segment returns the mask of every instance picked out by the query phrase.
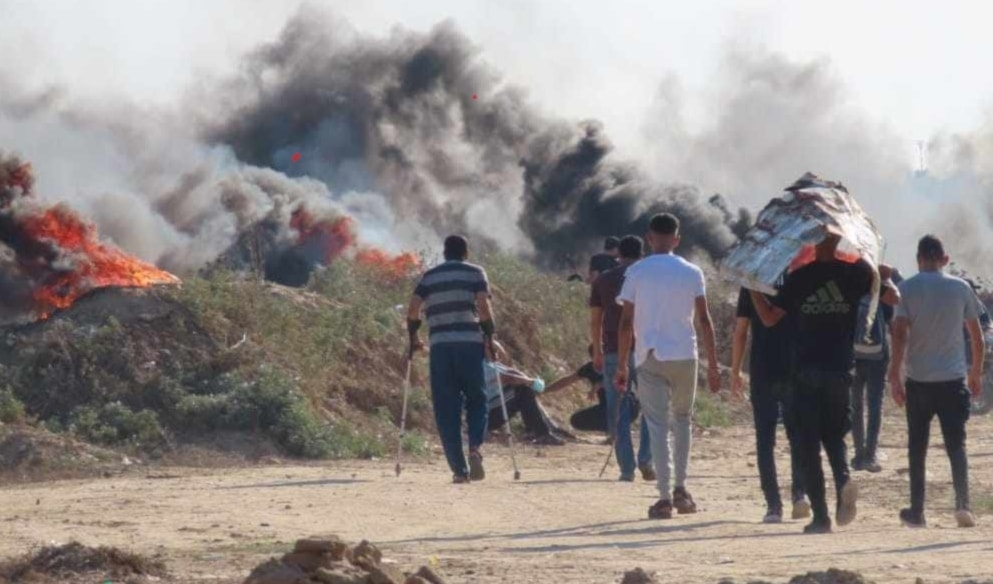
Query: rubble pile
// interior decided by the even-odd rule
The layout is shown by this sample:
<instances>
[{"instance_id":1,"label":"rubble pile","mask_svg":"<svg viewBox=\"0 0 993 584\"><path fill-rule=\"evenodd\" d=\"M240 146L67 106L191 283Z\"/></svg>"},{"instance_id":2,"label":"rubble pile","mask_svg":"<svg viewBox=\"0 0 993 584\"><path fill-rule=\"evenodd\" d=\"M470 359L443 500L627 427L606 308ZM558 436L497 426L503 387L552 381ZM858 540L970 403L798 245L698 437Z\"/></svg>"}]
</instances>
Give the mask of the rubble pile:
<instances>
[{"instance_id":1,"label":"rubble pile","mask_svg":"<svg viewBox=\"0 0 993 584\"><path fill-rule=\"evenodd\" d=\"M394 566L384 562L382 551L365 540L352 548L335 536L324 538L310 538L298 540L295 544L292 552L286 554L279 559L273 559L255 568L243 584L445 584L444 580L431 568L423 567L415 573L406 574Z\"/></svg>"},{"instance_id":2,"label":"rubble pile","mask_svg":"<svg viewBox=\"0 0 993 584\"><path fill-rule=\"evenodd\" d=\"M11 582L37 582L41 583L56 582L60 583L104 581L108 579L126 579L130 582L145 579L160 579L167 574L164 564L158 561L148 559L140 555L105 546L93 548L77 542L71 542L63 545L43 547L36 552L15 560L0 563L0 583Z\"/></svg>"}]
</instances>

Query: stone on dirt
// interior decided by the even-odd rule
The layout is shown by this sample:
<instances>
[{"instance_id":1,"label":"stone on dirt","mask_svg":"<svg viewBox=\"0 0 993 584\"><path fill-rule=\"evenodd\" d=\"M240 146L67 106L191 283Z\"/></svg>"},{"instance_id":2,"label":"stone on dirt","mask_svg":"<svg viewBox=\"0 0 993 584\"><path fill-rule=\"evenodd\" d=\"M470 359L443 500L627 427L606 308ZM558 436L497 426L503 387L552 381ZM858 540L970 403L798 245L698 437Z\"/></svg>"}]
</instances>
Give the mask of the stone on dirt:
<instances>
[{"instance_id":1,"label":"stone on dirt","mask_svg":"<svg viewBox=\"0 0 993 584\"><path fill-rule=\"evenodd\" d=\"M423 566L415 575L431 584L445 584L445 582L431 567Z\"/></svg>"},{"instance_id":2,"label":"stone on dirt","mask_svg":"<svg viewBox=\"0 0 993 584\"><path fill-rule=\"evenodd\" d=\"M824 572L810 572L806 574L793 577L788 584L874 584L859 573L832 568Z\"/></svg>"},{"instance_id":3,"label":"stone on dirt","mask_svg":"<svg viewBox=\"0 0 993 584\"><path fill-rule=\"evenodd\" d=\"M658 584L658 580L655 578L655 574L646 572L642 568L638 567L625 573L621 581L621 584Z\"/></svg>"}]
</instances>

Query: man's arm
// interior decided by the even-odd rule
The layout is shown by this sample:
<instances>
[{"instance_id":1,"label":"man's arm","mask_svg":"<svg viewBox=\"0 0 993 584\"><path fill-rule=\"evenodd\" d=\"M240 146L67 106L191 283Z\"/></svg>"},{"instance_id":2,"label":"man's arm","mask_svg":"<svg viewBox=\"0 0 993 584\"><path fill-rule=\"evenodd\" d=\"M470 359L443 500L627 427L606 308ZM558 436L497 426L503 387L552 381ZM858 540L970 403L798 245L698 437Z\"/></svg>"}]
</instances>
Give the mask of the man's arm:
<instances>
[{"instance_id":1,"label":"man's arm","mask_svg":"<svg viewBox=\"0 0 993 584\"><path fill-rule=\"evenodd\" d=\"M634 339L634 329L633 325L635 304L624 300L619 324L618 337L618 356L619 360L615 380L615 387L624 392L627 388L627 382L629 374L628 367Z\"/></svg>"},{"instance_id":2,"label":"man's arm","mask_svg":"<svg viewBox=\"0 0 993 584\"><path fill-rule=\"evenodd\" d=\"M968 319L966 323L970 341L972 359L969 372L968 383L973 396L977 398L981 395L982 390L983 364L985 353L985 340L980 322L978 318Z\"/></svg>"},{"instance_id":3,"label":"man's arm","mask_svg":"<svg viewBox=\"0 0 993 584\"><path fill-rule=\"evenodd\" d=\"M902 370L910 327L909 321L906 316L897 315L891 324L892 336L892 353L888 376L890 380L892 397L897 404L902 407L906 400L906 395Z\"/></svg>"},{"instance_id":4,"label":"man's arm","mask_svg":"<svg viewBox=\"0 0 993 584\"><path fill-rule=\"evenodd\" d=\"M893 268L882 263L879 267L879 273L882 283L881 302L889 306L895 306L899 304L900 300L900 294L898 288L892 279L894 272Z\"/></svg>"},{"instance_id":5,"label":"man's arm","mask_svg":"<svg viewBox=\"0 0 993 584\"><path fill-rule=\"evenodd\" d=\"M602 317L603 313L602 308L595 306L590 308L590 329L594 368L598 371L602 372L604 359L602 343Z\"/></svg>"},{"instance_id":6,"label":"man's arm","mask_svg":"<svg viewBox=\"0 0 993 584\"><path fill-rule=\"evenodd\" d=\"M420 317L421 309L423 305L423 299L415 293L411 298L408 305L407 316L408 332L410 345L409 347L410 357L412 358L414 352L423 347L423 343L420 339L419 330L421 322Z\"/></svg>"},{"instance_id":7,"label":"man's arm","mask_svg":"<svg viewBox=\"0 0 993 584\"><path fill-rule=\"evenodd\" d=\"M478 313L481 322L486 321L493 321L492 307L489 294L488 292L480 292L476 294L475 299Z\"/></svg>"},{"instance_id":8,"label":"man's arm","mask_svg":"<svg viewBox=\"0 0 993 584\"><path fill-rule=\"evenodd\" d=\"M772 327L777 324L786 316L787 312L781 308L775 306L768 300L764 294L754 290L750 290L753 306L757 315L764 326L768 327ZM784 293L780 290L780 294Z\"/></svg>"},{"instance_id":9,"label":"man's arm","mask_svg":"<svg viewBox=\"0 0 993 584\"><path fill-rule=\"evenodd\" d=\"M732 395L739 397L742 395L742 389L741 372L747 341L747 337L751 321L747 318L738 317L736 320L732 346L731 383L731 387Z\"/></svg>"},{"instance_id":10,"label":"man's arm","mask_svg":"<svg viewBox=\"0 0 993 584\"><path fill-rule=\"evenodd\" d=\"M582 379L576 372L556 380L547 386L544 393L553 393L567 388Z\"/></svg>"},{"instance_id":11,"label":"man's arm","mask_svg":"<svg viewBox=\"0 0 993 584\"><path fill-rule=\"evenodd\" d=\"M706 297L702 295L695 298L695 311L697 328L703 339L704 346L708 359L708 380L711 392L716 393L720 390L720 382L719 367L715 336L712 321L707 302Z\"/></svg>"}]
</instances>

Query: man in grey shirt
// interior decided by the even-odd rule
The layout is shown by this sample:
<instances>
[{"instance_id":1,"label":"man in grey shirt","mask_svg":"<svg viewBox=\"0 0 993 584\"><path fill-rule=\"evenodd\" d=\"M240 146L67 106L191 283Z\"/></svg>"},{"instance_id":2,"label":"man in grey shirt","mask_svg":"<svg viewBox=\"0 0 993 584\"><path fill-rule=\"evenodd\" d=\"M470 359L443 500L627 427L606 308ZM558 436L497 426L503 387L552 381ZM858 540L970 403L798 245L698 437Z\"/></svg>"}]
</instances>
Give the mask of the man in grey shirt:
<instances>
[{"instance_id":1,"label":"man in grey shirt","mask_svg":"<svg viewBox=\"0 0 993 584\"><path fill-rule=\"evenodd\" d=\"M965 281L945 274L942 269L950 262L941 242L936 236L928 235L919 240L917 257L920 273L900 284L901 302L897 307L893 330L893 357L889 371L892 395L897 404L907 407L911 507L900 511L900 519L907 526L924 528L925 464L932 418L938 416L951 466L956 502L956 519L959 527L973 527L975 519L970 509L968 487L968 467L965 443L967 422L970 411L970 394L978 396L982 388L984 341L979 320L981 311L978 299ZM964 322L970 338L971 365L967 365L961 337ZM901 371L906 357L906 385Z\"/></svg>"}]
</instances>

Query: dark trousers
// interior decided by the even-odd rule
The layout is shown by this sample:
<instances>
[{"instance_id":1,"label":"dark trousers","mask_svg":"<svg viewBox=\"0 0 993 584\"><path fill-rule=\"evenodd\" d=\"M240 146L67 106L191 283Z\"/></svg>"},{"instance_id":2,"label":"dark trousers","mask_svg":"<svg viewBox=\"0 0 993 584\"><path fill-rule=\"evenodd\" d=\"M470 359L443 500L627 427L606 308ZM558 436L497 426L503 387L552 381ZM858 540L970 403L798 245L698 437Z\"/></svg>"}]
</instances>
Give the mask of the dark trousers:
<instances>
[{"instance_id":1,"label":"dark trousers","mask_svg":"<svg viewBox=\"0 0 993 584\"><path fill-rule=\"evenodd\" d=\"M923 512L925 495L925 466L932 418L938 417L951 467L957 509L969 509L968 476L968 466L966 450L966 426L970 413L970 394L964 381L960 379L955 381L926 383L907 380L906 385L907 401L906 405L909 439L908 445L911 494L911 509L916 512Z\"/></svg>"},{"instance_id":2,"label":"dark trousers","mask_svg":"<svg viewBox=\"0 0 993 584\"><path fill-rule=\"evenodd\" d=\"M794 383L794 411L803 468L804 486L810 499L815 521L824 521L829 519L826 501L825 485L820 453L822 445L831 466L837 493L849 481L849 472L844 438L850 428L850 389L853 377L847 372L821 372L808 370L797 374Z\"/></svg>"},{"instance_id":3,"label":"dark trousers","mask_svg":"<svg viewBox=\"0 0 993 584\"><path fill-rule=\"evenodd\" d=\"M853 445L856 460L875 461L881 425L882 405L886 381L886 374L889 363L888 359L873 360L857 359L851 394L852 408L852 431Z\"/></svg>"},{"instance_id":4,"label":"dark trousers","mask_svg":"<svg viewBox=\"0 0 993 584\"><path fill-rule=\"evenodd\" d=\"M465 409L470 451L478 448L484 441L487 419L487 400L484 392L483 345L474 343L443 343L430 347L430 371L433 407L438 431L449 466L453 473L461 475L469 474L462 442L462 410Z\"/></svg>"},{"instance_id":5,"label":"dark trousers","mask_svg":"<svg viewBox=\"0 0 993 584\"><path fill-rule=\"evenodd\" d=\"M553 428L551 422L547 417L539 404L534 391L530 387L519 385L504 388L508 418L512 419L516 414L520 413L523 422L527 433L534 436L545 436L550 434ZM488 426L491 431L503 427L505 423L503 411L499 404L489 410L488 421Z\"/></svg>"},{"instance_id":6,"label":"dark trousers","mask_svg":"<svg viewBox=\"0 0 993 584\"><path fill-rule=\"evenodd\" d=\"M756 438L756 452L761 485L767 504L770 508L783 508L779 488L775 458L776 432L781 411L783 415L784 426L790 446L791 470L791 492L793 502L804 496L802 465L802 461L792 408L793 398L789 382L765 382L752 378L751 401L753 410Z\"/></svg>"}]
</instances>

